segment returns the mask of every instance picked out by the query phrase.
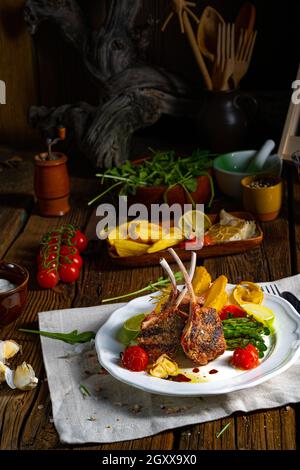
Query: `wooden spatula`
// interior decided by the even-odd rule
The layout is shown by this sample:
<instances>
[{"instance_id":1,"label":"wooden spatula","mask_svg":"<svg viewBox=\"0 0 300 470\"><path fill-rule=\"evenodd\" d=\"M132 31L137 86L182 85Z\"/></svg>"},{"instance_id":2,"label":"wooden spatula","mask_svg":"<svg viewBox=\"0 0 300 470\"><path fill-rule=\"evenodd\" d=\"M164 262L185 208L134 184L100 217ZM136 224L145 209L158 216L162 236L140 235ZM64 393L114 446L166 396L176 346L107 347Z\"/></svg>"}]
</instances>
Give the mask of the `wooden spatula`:
<instances>
[{"instance_id":1,"label":"wooden spatula","mask_svg":"<svg viewBox=\"0 0 300 470\"><path fill-rule=\"evenodd\" d=\"M202 14L198 28L197 35L197 40L198 46L202 54L206 57L213 63L215 60L217 48L218 32L218 24L226 24L223 18L213 7L207 6L204 10Z\"/></svg>"}]
</instances>

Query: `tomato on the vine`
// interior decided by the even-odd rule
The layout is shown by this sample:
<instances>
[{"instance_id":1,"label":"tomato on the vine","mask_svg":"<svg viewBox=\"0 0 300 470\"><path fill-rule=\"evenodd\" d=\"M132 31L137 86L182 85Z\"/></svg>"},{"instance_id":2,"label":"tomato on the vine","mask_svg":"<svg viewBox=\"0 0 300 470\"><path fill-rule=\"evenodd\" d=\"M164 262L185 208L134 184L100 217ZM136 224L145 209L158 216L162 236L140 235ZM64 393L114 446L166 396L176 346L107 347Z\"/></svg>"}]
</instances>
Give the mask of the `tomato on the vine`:
<instances>
[{"instance_id":1,"label":"tomato on the vine","mask_svg":"<svg viewBox=\"0 0 300 470\"><path fill-rule=\"evenodd\" d=\"M144 349L139 346L131 346L126 349L123 354L122 359L122 365L127 369L131 371L137 372L144 371L146 368L149 362L149 358L147 353Z\"/></svg>"},{"instance_id":2,"label":"tomato on the vine","mask_svg":"<svg viewBox=\"0 0 300 470\"><path fill-rule=\"evenodd\" d=\"M71 225L66 225L45 234L42 239L42 244L39 252L37 256L38 270L38 281L40 286L46 288L54 287L60 280L67 283L76 281L80 274L80 270L83 264L83 261L79 253L86 247L88 242L84 234Z\"/></svg>"},{"instance_id":3,"label":"tomato on the vine","mask_svg":"<svg viewBox=\"0 0 300 470\"><path fill-rule=\"evenodd\" d=\"M49 252L57 252L59 249L59 245L55 244L50 244L48 247Z\"/></svg>"},{"instance_id":4,"label":"tomato on the vine","mask_svg":"<svg viewBox=\"0 0 300 470\"><path fill-rule=\"evenodd\" d=\"M58 273L54 270L49 270L45 269L39 271L37 277L37 281L40 287L45 288L51 288L55 287L58 283L59 282L59 278Z\"/></svg>"},{"instance_id":5,"label":"tomato on the vine","mask_svg":"<svg viewBox=\"0 0 300 470\"><path fill-rule=\"evenodd\" d=\"M57 245L59 242L60 241L58 237L52 237L48 242L49 245Z\"/></svg>"},{"instance_id":6,"label":"tomato on the vine","mask_svg":"<svg viewBox=\"0 0 300 470\"><path fill-rule=\"evenodd\" d=\"M259 352L257 348L253 345L252 344L248 344L244 349L242 348L236 348L233 354L232 361L233 366L244 370L248 370L256 367L259 363Z\"/></svg>"},{"instance_id":7,"label":"tomato on the vine","mask_svg":"<svg viewBox=\"0 0 300 470\"><path fill-rule=\"evenodd\" d=\"M62 245L60 249L60 256L63 257L71 255L79 254L79 250L75 246L63 245Z\"/></svg>"},{"instance_id":8,"label":"tomato on the vine","mask_svg":"<svg viewBox=\"0 0 300 470\"><path fill-rule=\"evenodd\" d=\"M74 254L76 255L70 255L70 258L73 263L75 263L78 268L81 269L83 264L83 260L81 256L78 254Z\"/></svg>"},{"instance_id":9,"label":"tomato on the vine","mask_svg":"<svg viewBox=\"0 0 300 470\"><path fill-rule=\"evenodd\" d=\"M87 237L81 232L82 231L76 230L75 235L71 240L71 243L78 248L79 252L81 252L85 250L87 246L88 242L88 241Z\"/></svg>"},{"instance_id":10,"label":"tomato on the vine","mask_svg":"<svg viewBox=\"0 0 300 470\"><path fill-rule=\"evenodd\" d=\"M59 277L63 282L70 283L74 282L78 279L80 272L79 268L78 267L75 263L70 263L72 264L61 264L58 269L58 273Z\"/></svg>"}]
</instances>

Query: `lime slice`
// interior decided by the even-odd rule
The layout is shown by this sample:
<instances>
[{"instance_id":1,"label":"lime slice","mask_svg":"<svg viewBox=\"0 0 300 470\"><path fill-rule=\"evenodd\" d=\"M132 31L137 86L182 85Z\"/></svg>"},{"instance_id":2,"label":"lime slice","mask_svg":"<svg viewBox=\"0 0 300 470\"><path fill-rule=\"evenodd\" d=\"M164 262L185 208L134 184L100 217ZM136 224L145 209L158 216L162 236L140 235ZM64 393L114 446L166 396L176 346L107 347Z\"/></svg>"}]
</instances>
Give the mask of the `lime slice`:
<instances>
[{"instance_id":1,"label":"lime slice","mask_svg":"<svg viewBox=\"0 0 300 470\"><path fill-rule=\"evenodd\" d=\"M210 218L203 212L196 210L192 210L183 214L178 221L178 225L179 229L183 232L185 238L187 239L193 236L199 238L203 238L205 233L212 225Z\"/></svg>"},{"instance_id":2,"label":"lime slice","mask_svg":"<svg viewBox=\"0 0 300 470\"><path fill-rule=\"evenodd\" d=\"M118 331L116 335L117 340L121 342L122 344L127 345L136 338L139 334L141 328L141 324L144 319L146 315L146 314L142 313L142 314L137 315L128 319L124 324Z\"/></svg>"},{"instance_id":3,"label":"lime slice","mask_svg":"<svg viewBox=\"0 0 300 470\"><path fill-rule=\"evenodd\" d=\"M256 320L261 322L266 325L266 326L271 327L274 321L275 317L274 312L270 309L264 306L252 303L247 303L249 304L243 304L242 307L248 314L253 316Z\"/></svg>"},{"instance_id":4,"label":"lime slice","mask_svg":"<svg viewBox=\"0 0 300 470\"><path fill-rule=\"evenodd\" d=\"M134 333L132 332L138 333L140 332L141 326L142 321L145 319L146 314L144 313L137 315L128 319L124 324L124 329L129 333Z\"/></svg>"}]
</instances>

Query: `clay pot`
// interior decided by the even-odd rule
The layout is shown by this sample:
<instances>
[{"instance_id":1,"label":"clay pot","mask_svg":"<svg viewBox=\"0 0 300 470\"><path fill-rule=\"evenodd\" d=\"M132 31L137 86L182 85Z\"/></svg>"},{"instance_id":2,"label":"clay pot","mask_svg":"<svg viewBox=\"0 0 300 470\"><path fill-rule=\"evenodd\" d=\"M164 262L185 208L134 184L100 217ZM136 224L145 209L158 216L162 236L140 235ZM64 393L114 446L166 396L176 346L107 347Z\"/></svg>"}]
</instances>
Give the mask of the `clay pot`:
<instances>
[{"instance_id":1,"label":"clay pot","mask_svg":"<svg viewBox=\"0 0 300 470\"><path fill-rule=\"evenodd\" d=\"M129 204L139 203L143 204L147 207L149 207L153 204L160 204L165 202L164 197L167 190L167 186L155 186L151 187L138 187L135 196L129 196ZM209 178L206 176L199 176L197 179L198 183L196 191L190 194L192 197L195 203L202 204L208 203L211 197L211 187ZM191 202L185 190L179 184L168 191L166 197L166 202L170 205L177 203L183 206L186 204L190 204ZM213 173L209 169L208 173Z\"/></svg>"},{"instance_id":2,"label":"clay pot","mask_svg":"<svg viewBox=\"0 0 300 470\"><path fill-rule=\"evenodd\" d=\"M42 154L35 156L35 170L34 183L35 193L38 200L39 209L41 216L63 216L70 210L69 201L70 185L67 167L67 157L61 153L56 152L53 154L59 157L55 160L46 160L47 154Z\"/></svg>"},{"instance_id":3,"label":"clay pot","mask_svg":"<svg viewBox=\"0 0 300 470\"><path fill-rule=\"evenodd\" d=\"M6 261L0 261L0 278L6 279L17 286L14 289L0 293L0 327L7 325L13 322L22 315L26 305L28 289L29 272L23 267L14 263L4 262Z\"/></svg>"},{"instance_id":4,"label":"clay pot","mask_svg":"<svg viewBox=\"0 0 300 470\"><path fill-rule=\"evenodd\" d=\"M152 204L161 204L166 202L170 205L175 204L180 204L182 207L186 204L191 204L191 201L186 192L181 185L178 185L167 191L167 186L156 186L146 187L142 186L137 188L135 196L128 196L128 204L131 205L137 203L143 204L150 209ZM197 178L198 183L197 186L196 191L191 193L194 202L200 204L205 204L209 202L211 197L211 186L209 177L204 175ZM143 158L135 160L132 163L136 165L142 164L146 160L148 160L152 157L143 157ZM208 169L207 172L212 176L212 169Z\"/></svg>"},{"instance_id":5,"label":"clay pot","mask_svg":"<svg viewBox=\"0 0 300 470\"><path fill-rule=\"evenodd\" d=\"M238 90L228 91L219 91L207 92L204 97L204 103L198 115L197 124L200 133L212 151L218 153L225 153L243 149L248 135L250 121L253 119L257 110L257 103L254 97L248 94L243 93Z\"/></svg>"}]
</instances>

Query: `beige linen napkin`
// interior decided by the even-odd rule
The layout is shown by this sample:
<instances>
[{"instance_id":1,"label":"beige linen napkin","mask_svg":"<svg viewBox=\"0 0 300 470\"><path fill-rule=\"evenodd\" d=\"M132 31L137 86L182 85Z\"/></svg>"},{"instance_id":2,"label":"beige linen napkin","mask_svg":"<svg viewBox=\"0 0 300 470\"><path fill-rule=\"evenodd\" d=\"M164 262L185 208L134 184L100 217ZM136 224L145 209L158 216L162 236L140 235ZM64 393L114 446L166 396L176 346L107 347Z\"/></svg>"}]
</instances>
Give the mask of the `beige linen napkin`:
<instances>
[{"instance_id":1,"label":"beige linen napkin","mask_svg":"<svg viewBox=\"0 0 300 470\"><path fill-rule=\"evenodd\" d=\"M199 398L178 398L153 395L128 386L105 374L98 363L95 351L92 344L72 346L59 341L42 338L42 347L52 403L54 423L62 442L71 444L88 443L109 443L140 438L153 435L165 430L218 419L228 416L237 411L249 412L254 410L272 408L300 401L300 360L284 373L261 385L249 390L235 392L222 396ZM82 331L92 330L97 331L113 311L125 304L116 304L96 307L44 312L39 314L39 324L41 330L69 332L75 329ZM281 291L288 290L300 298L300 275L275 282ZM86 396L86 390L91 394Z\"/></svg>"}]
</instances>

